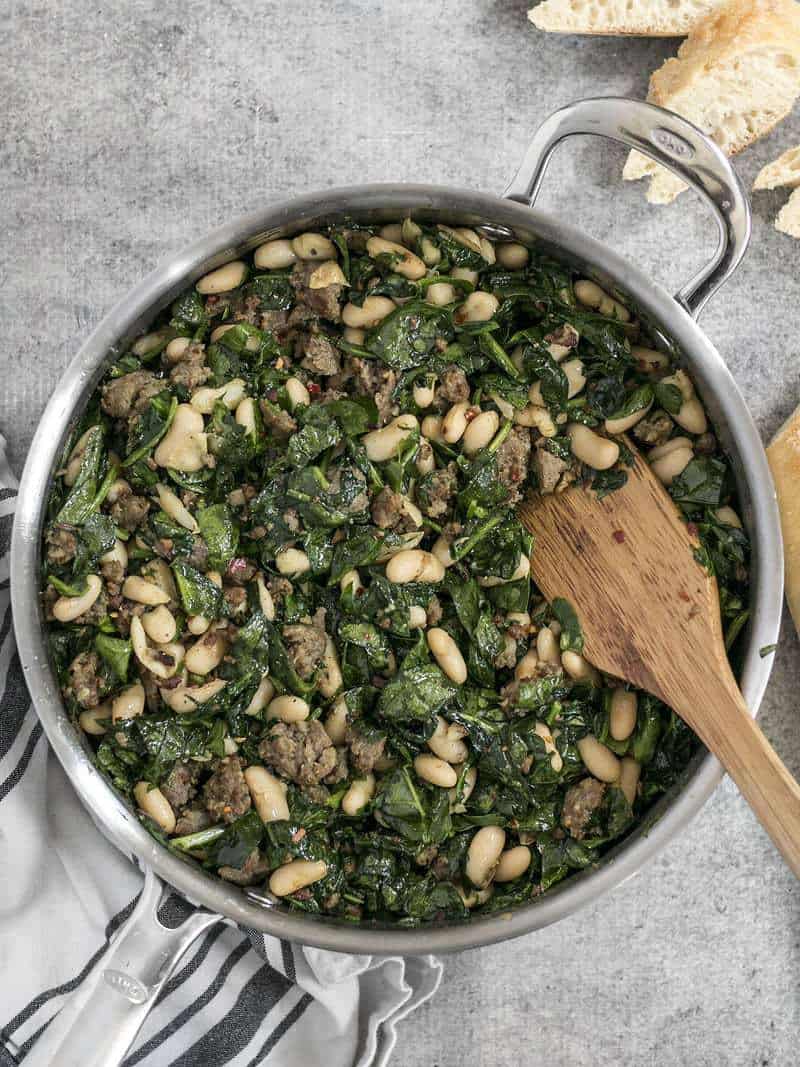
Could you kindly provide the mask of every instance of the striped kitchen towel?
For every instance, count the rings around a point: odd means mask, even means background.
[[[27,692],[13,641],[9,592],[9,548],[17,485],[5,461],[5,442],[0,435],[0,1067],[19,1064],[135,906],[142,884],[142,873],[98,832],[49,748]],[[397,1023],[437,991],[442,965],[433,957],[414,959],[349,956],[292,945],[221,921],[206,932],[183,957],[140,1033],[124,1067],[250,1067],[325,1063],[326,1067],[386,1065],[395,1044]]]

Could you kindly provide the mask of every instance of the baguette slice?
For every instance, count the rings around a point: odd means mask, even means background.
[[[780,514],[785,556],[785,594],[795,625],[800,633],[800,407],[799,405],[779,430],[766,450],[775,485]]]
[[[559,33],[664,37],[686,35],[697,21],[720,4],[723,0],[545,0],[527,13],[530,21],[541,30]]]
[[[800,146],[787,150],[777,159],[763,167],[757,176],[753,186],[754,190],[771,189],[782,187],[797,188],[800,184]]]
[[[775,221],[775,229],[795,238],[800,238],[800,189],[795,189],[787,202],[781,209]]]
[[[733,0],[700,20],[680,47],[677,58],[668,59],[651,77],[648,100],[684,116],[713,138],[728,155],[736,154],[767,132],[789,113],[800,92],[800,6],[793,0]],[[654,203],[669,203],[687,186],[641,153],[633,151],[628,158],[622,175],[625,180],[652,177],[647,199]]]

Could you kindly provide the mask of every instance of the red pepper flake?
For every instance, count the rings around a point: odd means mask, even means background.
[[[305,828],[301,827],[291,835],[291,839],[293,843],[297,843],[301,841],[306,835]]]
[[[321,387],[318,383],[314,382],[309,382],[307,385],[307,389],[309,394],[314,395],[321,393]]]
[[[612,535],[616,543],[622,544],[625,540],[625,534],[623,530],[615,530]]]
[[[475,418],[476,418],[480,411],[480,409],[476,408],[469,408],[465,413],[465,417],[467,422],[471,422]]]
[[[697,525],[693,522],[687,522],[687,530],[691,537],[698,537],[699,531]]]

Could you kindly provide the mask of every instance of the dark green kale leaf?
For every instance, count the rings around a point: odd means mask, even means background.
[[[219,618],[223,613],[223,597],[222,590],[204,574],[191,566],[184,559],[176,559],[171,564],[182,606],[187,615],[199,615],[208,618]]]
[[[584,640],[580,623],[574,608],[570,602],[562,598],[555,598],[551,604],[553,614],[561,626],[560,647],[562,651],[570,650],[579,653],[583,652]]]
[[[386,776],[381,782],[379,792],[375,799],[374,816],[379,823],[399,834],[408,841],[423,844],[436,844],[447,837],[451,829],[448,794],[446,790],[427,786],[414,775],[408,767],[403,767]]]
[[[69,492],[56,517],[56,523],[78,525],[84,522],[96,507],[96,498],[100,482],[101,466],[105,456],[103,427],[97,424],[92,430],[85,444],[83,455],[77,476]]]
[[[380,694],[377,707],[378,714],[393,722],[406,722],[430,720],[433,715],[456,696],[457,688],[436,665],[430,663],[408,667],[404,663],[403,667],[388,683]]]
[[[95,648],[110,672],[118,683],[124,683],[127,679],[132,650],[131,641],[115,637],[99,631],[95,638]]]
[[[239,529],[231,509],[227,503],[218,503],[205,507],[199,507],[195,514],[201,535],[209,551],[208,564],[211,569],[223,571],[236,555],[239,542]]]
[[[329,448],[341,441],[342,432],[328,405],[310,405],[299,412],[300,430],[292,435],[286,454],[288,465],[293,468],[301,468],[306,466]]]
[[[728,471],[727,465],[719,459],[706,456],[698,456],[691,460],[682,473],[675,478],[669,487],[670,494],[676,503],[686,506],[698,506],[712,508],[719,507],[723,499]]]
[[[369,336],[366,346],[372,356],[397,371],[406,370],[423,364],[431,354],[438,339],[449,340],[452,336],[452,327],[449,313],[444,309],[417,300],[408,302],[389,314]]]

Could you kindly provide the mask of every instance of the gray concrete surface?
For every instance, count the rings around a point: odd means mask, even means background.
[[[500,191],[539,121],[554,107],[587,94],[645,95],[648,72],[676,49],[677,42],[544,37],[526,22],[521,0],[276,3],[235,0],[129,0],[124,4],[84,0],[10,0],[0,42],[0,97],[4,101],[0,154],[4,248],[0,266],[0,425],[10,439],[12,460],[20,467],[38,417],[69,357],[106,309],[155,263],[212,226],[267,199],[336,184],[374,180],[425,180]],[[800,1005],[800,892],[734,789],[726,782],[688,831],[636,878],[579,915],[535,936],[450,959],[440,996],[405,1025],[395,1059],[397,1066],[458,1064],[623,1067],[781,1067],[796,1063]],[[757,195],[752,248],[742,269],[706,311],[703,325],[732,368],[766,438],[800,398],[800,347],[795,330],[800,246],[770,227],[784,194]],[[623,152],[588,140],[561,148],[540,202],[623,252],[670,288],[677,288],[707,256],[715,231],[698,201],[686,194],[671,210],[648,207],[640,188],[618,182]],[[761,721],[794,772],[800,773],[798,642],[787,622]],[[800,120],[795,115],[740,159],[741,174],[750,183],[761,165],[800,138]]]

